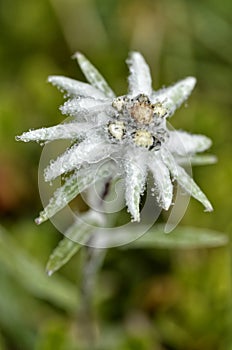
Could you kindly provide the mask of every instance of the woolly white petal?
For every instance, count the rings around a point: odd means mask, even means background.
[[[152,100],[153,103],[160,102],[162,103],[164,108],[168,109],[168,116],[170,116],[174,113],[176,109],[180,107],[183,102],[188,98],[192,91],[196,83],[196,79],[193,77],[188,77],[167,88],[165,88],[154,93]]]
[[[60,139],[74,139],[80,137],[81,137],[92,128],[93,128],[93,125],[89,123],[67,123],[65,124],[61,124],[59,125],[46,128],[42,128],[25,132],[21,135],[16,137],[16,140],[25,141],[23,142],[36,141],[50,141]]]
[[[178,176],[177,181],[184,190],[196,199],[202,203],[205,207],[206,211],[212,211],[213,209],[212,205],[211,204],[205,195],[202,191],[194,181],[186,172],[182,167],[178,166]]]
[[[78,52],[72,57],[77,59],[81,69],[89,83],[93,86],[99,90],[104,93],[105,96],[112,98],[116,97],[114,93],[111,89],[106,81],[100,73],[84,55]]]
[[[50,181],[61,175],[65,173],[73,170],[80,167],[84,163],[96,163],[109,156],[116,150],[113,145],[105,143],[104,141],[96,143],[98,142],[94,141],[95,140],[87,139],[80,143],[81,144],[76,144],[65,152],[54,161],[51,162],[49,166],[45,170],[44,174],[45,178],[45,181]]]
[[[184,155],[190,155],[198,152],[202,152],[206,150],[212,145],[212,141],[207,137],[203,135],[192,135],[186,132],[182,131],[170,131],[169,134],[170,137],[167,143],[168,150],[169,149],[170,149],[172,153],[183,156]]]
[[[113,113],[114,111],[112,107],[111,106],[111,101],[106,101],[90,98],[86,97],[88,98],[74,98],[69,100],[65,102],[63,106],[60,107],[61,112],[64,114],[74,116],[79,116],[77,115],[83,116],[96,115],[100,112],[104,112]]]
[[[217,161],[217,157],[214,155],[206,154],[208,155],[199,155],[191,156],[186,159],[186,157],[180,157],[176,158],[177,163],[180,165],[188,165],[189,163],[193,166],[198,165],[206,165],[215,164]]]
[[[69,78],[62,76],[49,76],[48,78],[48,82],[60,89],[63,93],[64,90],[67,94],[67,96],[78,96],[91,97],[103,99],[105,98],[105,95],[94,87],[89,84],[85,83]]]
[[[146,163],[143,156],[136,150],[128,150],[124,160],[125,178],[125,196],[126,202],[128,209],[131,214],[134,221],[140,221],[140,207],[139,209],[140,202],[140,198],[143,193],[146,179],[147,172],[147,168]]]
[[[136,96],[141,93],[145,94],[149,96],[152,94],[152,84],[150,70],[142,55],[138,52],[132,52],[127,62],[130,71],[129,82],[129,94],[133,96]]]
[[[163,162],[158,156],[159,155],[154,154],[154,156],[149,164],[149,167],[152,173],[154,180],[155,192],[157,196],[158,204],[159,202],[160,206],[166,210],[168,210],[172,202],[173,192],[173,186],[170,177],[169,169],[167,168]]]
[[[184,190],[200,202],[205,206],[206,211],[212,211],[213,209],[211,204],[205,195],[202,191],[194,181],[186,172],[182,167],[178,165],[172,155],[166,150],[167,151],[162,150],[161,155],[162,153],[162,158],[164,162],[169,169],[171,174],[173,177]]]
[[[161,158],[163,162],[167,167],[170,171],[172,175],[174,178],[175,180],[178,176],[177,164],[175,160],[175,159],[171,153],[168,149],[163,147],[160,151]]]
[[[95,165],[89,165],[87,168],[77,171],[67,179],[65,181],[64,185],[57,189],[56,191],[49,201],[48,205],[44,209],[40,214],[39,218],[36,219],[36,223],[39,224],[45,221],[49,218],[56,214],[56,213],[62,209],[73,199],[80,193],[86,189],[94,183],[100,179],[108,177],[112,172],[112,166],[109,164],[103,164],[102,166],[94,164]]]

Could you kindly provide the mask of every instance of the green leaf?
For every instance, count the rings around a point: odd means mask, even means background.
[[[21,348],[19,349],[33,349],[33,345],[35,340],[35,325],[37,318],[36,312],[38,309],[38,300],[33,299],[30,294],[26,292],[12,276],[1,262],[0,271],[1,287],[0,310],[0,319],[1,331],[11,339],[12,343],[20,344]],[[0,348],[1,350],[5,349],[0,340]],[[25,312],[25,310],[33,310],[33,313]]]
[[[0,350],[6,350],[6,346],[4,340],[4,339],[0,333]]]
[[[81,247],[81,245],[65,237],[65,238],[61,240],[50,256],[48,262],[46,266],[46,271],[49,276],[50,276],[68,262],[72,257],[74,255],[78,252]]]
[[[177,249],[181,248],[186,249],[200,248],[204,248],[219,247],[228,244],[228,238],[225,234],[211,230],[203,228],[183,227],[179,227],[168,234],[164,232],[164,225],[156,225],[141,237],[137,240],[131,243],[126,246],[127,249],[140,248],[164,248]]]
[[[80,216],[80,218],[66,231],[65,235],[66,237],[62,240],[59,243],[49,258],[46,268],[46,270],[49,276],[59,269],[69,261],[89,239],[97,225],[101,223],[102,219],[102,215],[95,212],[90,211],[85,214]]]
[[[106,97],[112,98],[116,97],[114,93],[111,89],[108,84],[103,77],[99,72],[89,61],[84,55],[78,52],[72,58],[76,58],[85,76],[89,83],[104,93]]]
[[[56,276],[51,279],[49,279],[44,270],[35,259],[22,249],[18,245],[10,235],[6,233],[4,229],[0,227],[0,264],[4,266],[7,271],[27,290],[33,295],[42,299],[45,299],[58,306],[66,310],[71,312],[77,308],[78,302],[75,285],[60,276]]]
[[[39,336],[37,337],[37,341],[35,346],[35,350],[49,350],[53,349],[58,350],[70,350],[71,348],[71,341],[69,331],[69,325],[67,321],[62,320],[55,318],[47,318],[49,319],[44,322],[43,323],[43,327],[40,328]]]

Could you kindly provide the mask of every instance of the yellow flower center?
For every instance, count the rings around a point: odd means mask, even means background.
[[[123,122],[121,121],[114,121],[116,122],[109,123],[108,128],[109,133],[117,140],[119,141],[122,140],[125,130],[125,126]]]
[[[146,102],[142,102],[136,101],[132,107],[130,111],[131,112],[131,116],[139,123],[144,124],[150,124],[153,120],[153,115],[154,111],[153,110],[152,105]]]
[[[146,130],[137,130],[134,135],[134,143],[138,146],[148,148],[152,147],[154,142],[153,138],[151,134],[151,133]]]

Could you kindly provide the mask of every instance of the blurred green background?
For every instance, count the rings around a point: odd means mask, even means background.
[[[218,155],[218,164],[194,169],[194,177],[212,202],[215,209],[213,213],[204,213],[201,205],[192,199],[181,224],[190,226],[213,229],[230,235],[232,227],[231,209],[232,205],[231,119],[232,59],[232,4],[231,0],[55,0],[32,1],[28,0],[0,0],[0,26],[1,30],[0,63],[0,211],[2,228],[0,234],[0,350],[75,350],[82,349],[77,325],[78,296],[76,282],[80,270],[81,254],[77,255],[59,272],[49,279],[44,271],[48,256],[62,237],[49,222],[37,227],[33,220],[41,208],[37,182],[37,173],[41,150],[40,145],[16,143],[15,136],[30,128],[53,125],[61,122],[63,118],[58,109],[63,100],[61,94],[46,83],[47,75],[60,74],[83,80],[83,76],[71,56],[77,50],[83,52],[101,71],[117,94],[125,94],[127,87],[127,69],[125,62],[129,50],[138,50],[144,55],[151,68],[155,88],[170,84],[189,75],[196,76],[198,83],[188,103],[189,107],[179,109],[171,121],[174,127],[209,136],[213,141],[212,153]],[[130,250],[111,249],[107,254],[95,291],[95,304],[99,322],[99,350],[133,349],[156,350],[218,350],[232,349],[230,301],[231,276],[229,248],[190,250],[158,250],[151,246],[148,250],[139,246]]]

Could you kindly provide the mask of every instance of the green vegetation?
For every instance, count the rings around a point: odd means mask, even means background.
[[[83,52],[100,70],[119,95],[127,89],[125,59],[131,49],[141,51],[151,67],[155,88],[172,83],[187,76],[196,76],[198,83],[189,101],[190,108],[180,108],[171,122],[174,127],[209,136],[214,142],[210,151],[219,158],[218,164],[193,168],[194,177],[214,206],[214,213],[205,213],[198,201],[192,200],[180,225],[202,229],[176,229],[176,247],[157,233],[161,249],[152,244],[152,235],[144,236],[129,246],[109,249],[96,282],[93,304],[98,322],[98,350],[232,350],[231,279],[230,252],[223,233],[230,237],[232,226],[231,211],[232,203],[231,120],[232,56],[232,16],[232,3],[228,0],[163,0],[78,0],[0,1],[1,44],[0,49],[1,72],[0,89],[0,211],[1,217],[0,244],[0,350],[84,350],[80,326],[82,322],[77,315],[81,315],[80,290],[81,271],[84,259],[82,249],[61,269],[48,279],[45,271],[47,259],[62,237],[49,222],[36,227],[34,219],[42,209],[38,191],[37,178],[38,166],[42,148],[36,144],[16,143],[15,136],[30,128],[53,125],[62,121],[63,117],[57,108],[63,101],[60,93],[46,82],[48,75],[59,74],[85,80],[71,56],[77,51]],[[65,241],[63,243],[71,257],[77,251]],[[186,247],[185,236],[191,245]],[[195,239],[200,231],[204,234]]]

